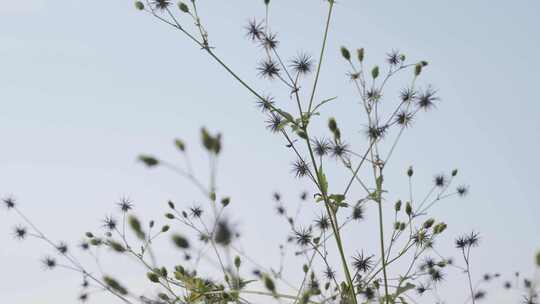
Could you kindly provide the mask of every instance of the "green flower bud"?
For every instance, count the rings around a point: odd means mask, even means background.
[[[178,6],[181,11],[185,13],[189,13],[189,9],[188,4],[187,6],[184,2],[180,1],[179,3],[178,1]]]
[[[169,296],[166,295],[168,294],[163,293],[159,293],[158,296],[161,300],[168,302],[170,302],[170,300]]]
[[[93,238],[95,236],[90,232],[86,232],[85,236],[86,234],[86,237],[90,238]]]
[[[349,51],[346,47],[342,46],[340,50],[341,50],[341,54],[343,57],[344,58],[348,61],[350,61],[351,56]]]
[[[145,8],[144,4],[140,1],[135,1],[135,5],[136,9],[140,10],[144,10]]]
[[[309,271],[309,268],[307,264],[304,264],[303,267],[303,272],[306,273]]]
[[[121,285],[118,281],[113,278],[108,276],[104,276],[103,279],[104,283],[109,287],[121,295],[125,296],[126,294],[127,296],[128,292],[126,288]]]
[[[226,198],[222,198],[221,201],[222,206],[225,207],[230,204],[230,198],[228,197],[224,197]]]
[[[428,229],[432,227],[435,222],[436,221],[432,218],[431,218],[427,220],[423,223],[423,228]]]
[[[452,174],[453,178],[454,177],[458,174],[458,169],[454,169],[451,174]]]
[[[241,264],[241,258],[238,256],[236,256],[234,262],[234,264],[236,268],[240,268]]]
[[[335,119],[335,117],[334,119],[333,117],[329,119],[328,126],[330,130],[330,131],[335,132],[335,131],[337,128],[337,123]]]
[[[175,209],[175,206],[173,202],[172,201],[168,201],[168,205],[171,209]]]
[[[139,239],[145,239],[145,234],[142,229],[141,223],[140,222],[135,216],[131,215],[128,219],[128,222],[130,226],[136,235]]]
[[[90,240],[90,244],[93,246],[100,246],[102,243],[101,239],[97,238],[92,238],[94,239]]]
[[[415,65],[415,69],[414,74],[415,76],[419,76],[421,74],[422,70],[422,65],[419,63]]]
[[[265,5],[269,5],[270,1],[271,0],[264,0],[264,3]]]
[[[403,201],[399,200],[395,203],[394,208],[396,212],[399,212],[401,208],[402,202]]]
[[[172,240],[174,244],[178,247],[182,249],[186,249],[189,248],[189,243],[187,239],[180,235],[176,234],[172,236]]]
[[[443,232],[445,229],[446,231],[447,225],[444,223],[440,223],[436,225],[433,230],[434,232],[434,234],[439,234]]]
[[[185,145],[183,141],[179,139],[175,139],[175,145],[180,151],[184,152],[185,150]]]
[[[146,165],[146,166],[151,167],[157,166],[159,164],[159,160],[153,157],[154,156],[144,155],[140,155],[138,159]]]
[[[174,219],[175,218],[174,214],[170,213],[166,213],[165,216],[167,219]]]
[[[412,177],[414,173],[412,166],[410,166],[407,171],[407,173],[408,177]]]
[[[412,214],[412,207],[409,201],[408,203],[407,201],[405,211],[408,216],[411,216]]]
[[[357,58],[359,62],[363,62],[364,58],[364,52],[365,54],[364,48],[361,48],[357,50]]]
[[[401,223],[399,222],[394,222],[394,230],[399,230],[401,226]]]
[[[267,289],[271,292],[274,293],[275,291],[275,285],[272,279],[267,275],[265,275],[263,279],[264,279],[264,284]]]
[[[375,79],[379,76],[379,68],[380,67],[376,66],[372,69],[371,74],[374,80]]]
[[[109,246],[115,251],[121,253],[125,252],[126,250],[120,243],[113,241],[109,241]]]
[[[147,274],[147,278],[152,282],[155,283],[159,283],[159,277],[156,273],[152,272],[148,272]]]
[[[171,226],[165,225],[164,225],[161,230],[162,233],[164,233],[168,231],[169,231],[170,227]]]

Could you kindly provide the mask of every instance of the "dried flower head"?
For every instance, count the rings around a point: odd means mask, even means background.
[[[313,149],[316,155],[321,157],[327,155],[328,153],[331,149],[331,145],[329,141],[327,139],[323,138],[317,138],[313,140],[312,141],[313,145]]]
[[[440,98],[436,96],[436,91],[430,87],[427,88],[427,89],[419,94],[416,102],[417,102],[418,107],[427,111],[435,106],[435,101],[438,101]]]
[[[26,238],[28,232],[26,227],[20,226],[16,226],[13,231],[14,237],[17,239],[22,240]]]
[[[263,36],[261,40],[261,46],[268,50],[272,50],[278,47],[279,42],[277,39],[277,34],[273,33],[269,33],[267,34],[263,34]]]
[[[133,209],[133,204],[129,198],[124,197],[119,200],[118,205],[120,209],[123,213],[126,213]]]
[[[261,77],[264,77],[269,79],[273,79],[279,75],[280,71],[280,69],[277,63],[271,59],[267,59],[260,62],[257,68]]]
[[[263,22],[258,22],[254,19],[250,21],[249,21],[248,25],[245,27],[246,31],[246,36],[253,41],[260,40],[264,35],[264,29]]]
[[[15,207],[16,205],[15,200],[13,198],[10,197],[2,199],[3,204],[4,204],[7,209],[11,209]]]
[[[356,272],[365,272],[369,271],[372,268],[373,264],[373,260],[372,262],[373,255],[371,256],[364,256],[363,252],[359,253],[357,253],[353,258],[353,267],[355,268]]]
[[[103,227],[111,231],[116,229],[117,225],[117,221],[111,216],[107,216],[103,221]]]
[[[158,10],[166,10],[172,3],[171,1],[167,0],[153,0],[151,3],[154,8]]]
[[[284,121],[282,117],[276,114],[272,113],[271,113],[266,121],[266,126],[271,132],[276,133],[282,130],[283,124]]]
[[[307,74],[311,72],[313,68],[313,59],[308,55],[304,53],[302,53],[298,55],[291,61],[290,67],[297,73],[300,74]]]
[[[57,265],[56,260],[54,258],[50,257],[44,257],[46,258],[42,259],[42,263],[45,268],[45,269],[50,270],[54,269]]]
[[[305,176],[308,175],[309,171],[309,167],[307,163],[303,160],[301,159],[297,159],[293,164],[293,169],[292,171],[298,179]]]

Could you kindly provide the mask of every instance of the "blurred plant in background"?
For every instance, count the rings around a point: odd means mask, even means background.
[[[4,206],[21,218],[24,224],[13,229],[17,239],[33,238],[49,243],[54,253],[42,259],[45,269],[63,268],[80,274],[83,281],[79,299],[86,302],[93,293],[106,291],[124,303],[343,303],[417,303],[423,301],[442,303],[437,291],[449,270],[464,274],[462,301],[473,303],[487,296],[481,286],[500,277],[498,273],[480,275],[472,271],[473,249],[480,244],[480,235],[474,231],[455,239],[458,261],[438,251],[437,242],[448,226],[445,222],[428,216],[431,208],[441,201],[466,196],[469,190],[467,185],[456,185],[458,169],[435,176],[428,192],[422,195],[416,194],[413,166],[404,170],[403,182],[408,184],[409,195],[392,203],[388,199],[390,191],[385,185],[385,173],[402,136],[422,114],[434,109],[440,99],[432,85],[421,83],[428,61],[409,62],[405,54],[395,50],[388,53],[384,65],[369,65],[364,47],[351,52],[346,46],[339,49],[358,103],[351,111],[358,111],[363,143],[356,147],[348,142],[358,134],[342,130],[337,120],[331,116],[322,122],[328,127],[325,133],[314,131],[312,124],[321,124],[323,111],[337,100],[337,96],[317,97],[322,68],[326,61],[327,44],[336,2],[326,0],[327,11],[323,26],[321,47],[314,58],[302,49],[290,59],[281,53],[279,37],[270,24],[271,5],[269,0],[262,2],[264,17],[252,19],[245,27],[246,37],[258,47],[261,58],[255,69],[260,79],[280,85],[280,94],[289,97],[279,99],[261,92],[241,77],[218,56],[195,0],[173,4],[170,0],[135,1],[135,7],[176,30],[223,68],[254,97],[264,116],[268,130],[281,137],[292,156],[292,174],[311,183],[313,189],[300,195],[300,200],[317,205],[321,213],[312,219],[299,208],[292,212],[283,204],[281,194],[273,193],[277,213],[289,231],[286,244],[279,247],[282,263],[278,269],[266,266],[256,257],[249,256],[237,243],[240,233],[232,223],[226,207],[233,202],[226,193],[218,189],[217,172],[223,137],[201,128],[201,143],[209,162],[208,182],[200,179],[200,170],[193,168],[190,157],[191,150],[180,138],[173,141],[184,163],[178,164],[145,154],[138,159],[149,168],[161,167],[178,173],[200,191],[208,202],[199,205],[181,206],[168,201],[163,220],[145,222],[135,215],[133,202],[125,197],[118,202],[117,215],[104,218],[102,231],[87,232],[78,249],[95,260],[92,266],[83,263],[73,249],[63,242],[56,242],[37,227],[24,214],[12,198],[3,199]],[[140,264],[146,272],[140,277],[153,287],[156,293],[146,294],[134,290],[101,268],[98,248],[107,248]],[[183,261],[175,265],[163,265],[155,257],[155,240],[166,236],[183,255]],[[523,303],[538,303],[538,279],[523,279],[517,272],[515,280],[503,282],[505,288],[523,288]],[[346,251],[347,241],[363,233],[376,233],[378,237],[377,252],[369,252],[366,247]],[[343,233],[343,228],[363,220],[372,205],[378,220],[376,226],[351,235]],[[283,275],[284,259],[291,256],[297,260],[300,282],[291,281]],[[411,77],[396,97],[384,90],[396,75],[405,73]],[[341,185],[326,173],[331,165],[349,173],[349,180]],[[201,263],[213,265],[210,272],[200,268]],[[361,190],[362,195],[351,195],[352,188]],[[540,253],[537,257],[536,278],[540,265]],[[394,225],[385,225],[390,217]]]

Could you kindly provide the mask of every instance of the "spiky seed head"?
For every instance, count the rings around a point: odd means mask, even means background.
[[[151,2],[155,8],[159,10],[165,10],[171,5],[171,1],[169,0],[155,0]]]
[[[345,60],[350,61],[351,55],[349,50],[344,46],[343,45],[340,49],[341,53],[342,56]]]
[[[10,197],[2,199],[2,201],[7,209],[13,209],[16,205],[15,200],[13,198]]]
[[[139,1],[135,1],[135,8],[139,10],[144,10],[145,8],[144,4],[142,3],[144,2]]]

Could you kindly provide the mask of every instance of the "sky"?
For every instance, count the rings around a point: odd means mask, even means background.
[[[284,140],[265,131],[264,117],[254,105],[254,97],[179,33],[134,9],[132,1],[27,1],[4,1],[0,6],[0,174],[0,197],[14,196],[29,217],[55,239],[78,242],[86,230],[99,228],[102,218],[113,211],[120,197],[129,196],[145,219],[162,217],[168,199],[189,205],[201,199],[188,183],[166,170],[148,170],[135,161],[138,153],[151,153],[180,164],[181,160],[171,141],[177,137],[184,139],[193,153],[195,166],[204,176],[207,164],[198,144],[201,125],[224,134],[224,149],[219,164],[218,187],[233,197],[230,216],[244,233],[244,243],[254,257],[274,263],[280,257],[275,245],[283,240],[284,227],[278,236],[271,194],[278,190],[294,205],[299,192],[310,189],[308,184],[295,180],[289,172],[293,156],[284,147]],[[539,1],[437,1],[417,0],[402,2],[345,0],[337,2],[317,98],[339,97],[316,124],[323,127],[329,115],[337,118],[354,146],[364,143],[362,115],[338,48],[344,44],[351,49],[365,47],[368,65],[382,64],[386,53],[397,48],[413,61],[426,59],[430,63],[422,77],[422,85],[434,84],[441,98],[436,110],[418,118],[411,130],[405,133],[390,167],[389,183],[397,189],[389,200],[404,194],[405,168],[415,166],[419,192],[428,190],[434,174],[459,168],[459,181],[470,185],[470,195],[463,200],[451,200],[435,207],[433,215],[449,224],[447,243],[443,248],[452,253],[452,238],[470,230],[481,232],[482,246],[475,251],[474,269],[477,279],[485,272],[497,272],[511,277],[515,270],[531,274],[534,254],[540,247],[540,206],[537,193],[540,168],[540,104],[537,95],[540,45]],[[10,230],[20,221],[2,211],[0,221],[0,267],[0,301],[8,303],[74,303],[80,278],[64,271],[44,272],[38,260],[51,251],[39,244],[14,241]],[[257,78],[256,64],[263,54],[246,39],[243,28],[252,17],[264,17],[262,1],[236,0],[218,3],[200,0],[200,10],[218,54],[233,68],[262,91],[273,91],[277,86]],[[280,50],[288,59],[301,51],[317,55],[327,6],[323,1],[272,1],[271,26],[280,36]],[[452,303],[466,299],[462,278],[456,274],[441,293]],[[366,227],[358,226],[349,250],[376,242],[376,236]],[[121,276],[135,273],[128,264],[110,262]],[[348,176],[336,166],[328,174],[338,181]],[[510,303],[504,294],[495,293],[491,303]],[[401,78],[388,94],[397,94],[407,78]],[[308,211],[316,215],[317,207],[308,206]],[[102,303],[117,303],[113,298]]]

